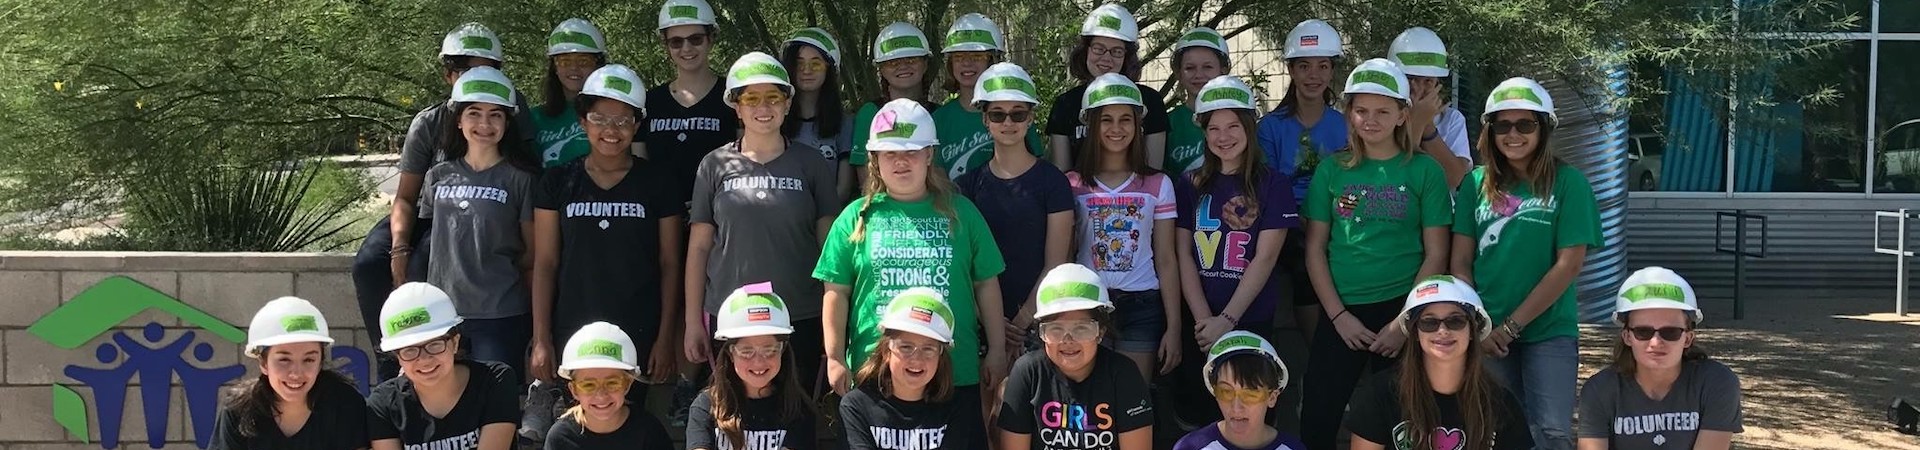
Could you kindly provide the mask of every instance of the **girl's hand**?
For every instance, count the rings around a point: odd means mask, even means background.
[[[829,386],[835,394],[844,396],[850,388],[851,377],[851,373],[845,363],[838,358],[828,358],[827,371]]]
[[[670,353],[672,349],[671,343],[664,339],[660,339],[653,344],[645,374],[645,381],[649,383],[661,383],[667,380],[669,375],[677,372],[678,358]]]
[[[982,368],[987,376],[983,383],[988,392],[998,392],[998,387],[1008,377],[1009,367],[1008,359],[1004,350],[996,350],[990,348],[986,356],[982,361]]]
[[[1235,328],[1232,322],[1222,316],[1213,316],[1199,322],[1196,327],[1195,334],[1196,341],[1202,349],[1210,348],[1221,336]]]
[[[1497,328],[1483,341],[1487,353],[1495,357],[1506,357],[1510,351],[1509,345],[1518,337],[1509,334],[1503,329]]]
[[[1368,349],[1373,352],[1389,358],[1397,357],[1406,339],[1406,336],[1403,329],[1389,324],[1377,333],[1377,337]]]
[[[1172,372],[1180,364],[1182,348],[1177,329],[1171,329],[1164,333],[1159,345],[1158,356],[1161,362],[1161,367],[1158,373],[1164,375]]]
[[[1338,313],[1339,317],[1333,320],[1333,324],[1338,334],[1351,351],[1369,350],[1378,337],[1372,330],[1367,329],[1363,323],[1349,313]]]
[[[683,339],[683,349],[684,355],[689,362],[696,363],[707,363],[709,354],[710,337],[704,324],[692,323],[687,326]]]

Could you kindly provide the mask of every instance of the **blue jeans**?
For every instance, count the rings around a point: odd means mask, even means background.
[[[500,362],[511,367],[513,372],[508,379],[515,385],[524,386],[521,376],[525,373],[525,365],[532,332],[530,314],[494,319],[466,319],[460,327],[463,345],[468,351],[469,357],[475,360]]]
[[[1578,346],[1576,337],[1558,337],[1536,342],[1527,343],[1515,342],[1510,344],[1508,357],[1488,359],[1489,370],[1502,380],[1523,404],[1531,433],[1537,449],[1553,450],[1574,449],[1574,443],[1571,430],[1577,390]]]
[[[1159,290],[1129,291],[1109,289],[1110,297],[1115,307],[1113,317],[1115,330],[1111,330],[1114,342],[1112,347],[1116,350],[1123,352],[1152,354],[1158,350],[1161,339],[1166,331],[1166,316]]]

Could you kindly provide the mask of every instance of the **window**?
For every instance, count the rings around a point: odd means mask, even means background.
[[[1744,76],[1739,91],[1742,105],[1736,117],[1734,192],[1828,192],[1865,193],[1865,132],[1869,66],[1867,41],[1851,41],[1821,48],[1813,54],[1788,58]],[[1788,49],[1819,43],[1812,41],[1772,41],[1777,48]]]
[[[1652,64],[1638,64],[1634,69],[1636,78],[1653,81],[1657,89],[1635,104],[1629,123],[1628,150],[1629,154],[1628,185],[1631,191],[1724,192],[1728,128],[1726,119],[1728,103],[1711,89],[1695,88],[1693,79],[1681,76],[1678,71]]]
[[[1920,104],[1914,101],[1920,98],[1920,66],[1910,62],[1920,60],[1920,41],[1882,41],[1880,45],[1880,66],[1875,132],[1882,136],[1876,146],[1875,193],[1920,193],[1920,122],[1909,122],[1920,118]],[[1892,3],[1908,4],[1914,6],[1913,14],[1920,15],[1920,6],[1909,2],[1892,2],[1882,6],[1884,12]]]

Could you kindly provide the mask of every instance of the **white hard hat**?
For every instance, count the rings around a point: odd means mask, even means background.
[[[1338,31],[1328,23],[1318,19],[1309,19],[1299,23],[1288,33],[1283,50],[1283,59],[1290,59],[1309,57],[1338,57],[1342,55],[1342,39]]]
[[[885,311],[879,324],[882,329],[908,332],[934,339],[943,343],[952,344],[955,324],[954,314],[942,295],[936,290],[925,287],[915,287],[903,291],[892,298]]]
[[[447,34],[443,39],[439,56],[470,56],[484,58],[500,62],[504,62],[500,40],[496,34],[482,24],[470,22],[462,25]]]
[[[765,53],[752,52],[738,58],[728,70],[725,88],[726,92],[723,99],[728,106],[737,108],[737,98],[740,89],[751,85],[762,84],[771,84],[781,87],[784,92],[791,92],[792,88],[786,69],[777,59]]]
[[[1215,386],[1212,382],[1212,374],[1217,368],[1216,362],[1227,356],[1242,353],[1256,353],[1274,363],[1278,370],[1279,379],[1276,386],[1281,390],[1287,386],[1290,376],[1290,371],[1270,342],[1257,334],[1243,330],[1234,330],[1221,335],[1209,349],[1203,368],[1203,381],[1211,392]]]
[[[455,83],[449,103],[464,103],[475,102],[499,105],[514,113],[517,108],[517,92],[511,81],[500,70],[487,66],[480,66],[469,69],[460,76]]]
[[[711,6],[705,0],[667,0],[660,9],[658,15],[658,30],[684,25],[694,25],[711,26],[715,25],[715,15]]]
[[[591,95],[616,100],[640,110],[641,114],[645,115],[645,93],[647,89],[641,77],[628,67],[620,64],[609,64],[594,71],[586,80],[581,91],[581,95]]]
[[[1088,113],[1102,107],[1110,105],[1129,105],[1138,108],[1144,108],[1143,94],[1135,82],[1123,75],[1116,73],[1108,73],[1095,78],[1088,86],[1083,95],[1083,104],[1080,114],[1083,123],[1090,123]]]
[[[1112,311],[1114,307],[1104,284],[1099,275],[1083,265],[1072,263],[1066,263],[1055,267],[1044,276],[1038,287],[1035,312],[1033,317],[1037,320],[1060,313],[1084,310]]]
[[[1255,95],[1251,87],[1236,77],[1229,75],[1221,75],[1207,82],[1200,90],[1192,107],[1194,111],[1194,118],[1196,125],[1201,125],[1201,119],[1206,113],[1223,109],[1244,109],[1258,112],[1258,108],[1254,105]]]
[[[381,308],[379,318],[381,336],[380,351],[392,352],[444,336],[464,320],[456,312],[454,304],[446,292],[430,284],[422,282],[409,282],[392,291]]]
[[[1106,3],[1094,9],[1084,20],[1080,32],[1080,36],[1098,36],[1112,38],[1131,43],[1137,41],[1139,36],[1137,21],[1133,14],[1124,7],[1115,3]]]
[[[614,369],[631,373],[638,371],[637,349],[631,337],[618,326],[605,322],[593,322],[583,327],[572,335],[564,346],[560,364],[557,369],[558,375],[565,379],[572,379],[572,371],[584,369]]]
[[[786,42],[790,43],[802,43],[812,46],[821,51],[831,63],[838,67],[841,60],[841,56],[839,44],[826,30],[816,27],[798,29]]]
[[[974,89],[973,104],[977,107],[986,103],[997,101],[1014,101],[1038,105],[1037,89],[1030,76],[1022,67],[1010,62],[1001,62],[991,66],[981,73]]]
[[[329,344],[334,342],[330,335],[327,320],[313,304],[298,297],[286,296],[267,302],[251,319],[247,335],[246,356],[258,358],[262,350],[275,345],[310,342]]]
[[[1404,102],[1410,99],[1408,80],[1397,64],[1383,58],[1376,58],[1362,62],[1349,74],[1343,95],[1362,94],[1374,94],[1390,97]]]
[[[977,13],[969,13],[958,18],[953,22],[947,32],[942,53],[988,51],[1003,51],[1005,47],[1004,37],[999,27],[984,15]]]
[[[1389,59],[1402,66],[1403,71],[1410,76],[1438,78],[1449,76],[1448,54],[1444,43],[1434,31],[1423,27],[1414,27],[1406,30],[1397,36],[1390,46],[1388,54]]]
[[[1462,281],[1450,275],[1434,275],[1420,281],[1409,295],[1400,315],[1401,320],[1394,322],[1399,326],[1406,327],[1419,318],[1414,315],[1425,305],[1441,302],[1449,302],[1459,304],[1462,309],[1479,317],[1480,322],[1475,330],[1475,339],[1485,338],[1492,330],[1491,319],[1475,289]],[[1414,329],[1404,328],[1409,336],[1413,335]]]
[[[1214,29],[1207,27],[1195,27],[1186,31],[1179,39],[1173,50],[1176,55],[1182,50],[1192,47],[1208,48],[1223,54],[1229,53],[1227,44],[1224,37]]]
[[[910,99],[903,98],[890,101],[880,108],[871,124],[869,132],[870,138],[866,146],[868,151],[909,151],[918,150],[938,145],[935,122],[930,113],[919,103]]]
[[[728,340],[759,336],[792,334],[789,310],[784,301],[773,291],[771,282],[763,282],[740,287],[731,293],[723,302],[715,319],[714,339]]]
[[[1663,267],[1654,266],[1641,269],[1631,274],[1623,284],[1616,300],[1615,324],[1624,326],[1627,314],[1633,311],[1649,309],[1676,309],[1685,311],[1694,325],[1698,325],[1703,319],[1696,294],[1688,281],[1673,271]]]
[[[1557,120],[1553,99],[1548,91],[1536,81],[1521,76],[1505,80],[1495,87],[1489,95],[1483,115],[1483,120],[1490,118],[1497,112],[1507,110],[1524,110],[1545,113],[1550,120]]]
[[[920,29],[911,24],[904,22],[893,22],[882,29],[873,46],[874,63],[881,63],[896,59],[915,57],[922,57],[931,55],[928,39]]]
[[[586,53],[605,54],[605,39],[601,31],[589,21],[577,18],[571,18],[562,22],[551,31],[548,38],[547,56],[552,56],[569,53]]]

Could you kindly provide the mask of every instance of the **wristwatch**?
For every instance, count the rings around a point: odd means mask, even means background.
[[[1524,328],[1518,324],[1513,319],[1509,318],[1502,324],[1501,329],[1507,333],[1510,337],[1517,338],[1519,335],[1519,330]]]

